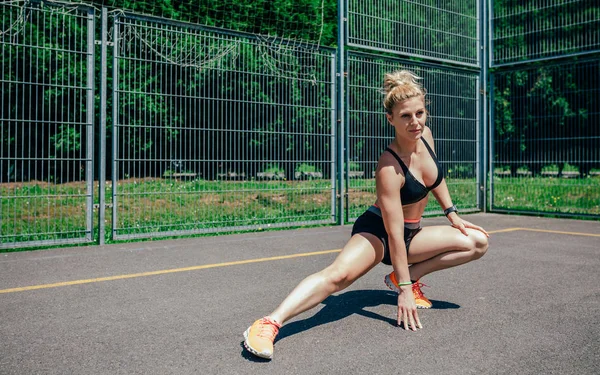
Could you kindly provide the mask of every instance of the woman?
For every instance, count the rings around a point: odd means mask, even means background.
[[[384,106],[388,123],[395,128],[395,138],[380,158],[376,172],[376,184],[377,198],[375,204],[355,221],[350,239],[332,264],[323,270],[305,278],[271,314],[257,321],[244,333],[245,339],[244,345],[252,354],[268,359],[272,358],[274,340],[282,324],[289,319],[317,305],[330,295],[344,289],[381,262],[393,266],[393,271],[384,277],[387,286],[398,293],[397,305],[398,309],[397,318],[398,324],[403,323],[405,330],[422,328],[416,308],[431,308],[431,303],[420,291],[420,278],[432,272],[466,263],[484,255],[488,247],[488,233],[482,228],[460,218],[451,198],[435,153],[431,130],[427,126],[426,91],[418,82],[419,78],[410,71],[402,70],[385,75],[384,83]],[[431,190],[452,226],[439,226],[421,227],[420,222]]]

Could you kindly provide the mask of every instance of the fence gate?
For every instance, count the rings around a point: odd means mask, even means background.
[[[333,223],[336,215],[334,203],[335,107],[335,50],[264,37],[238,34],[196,25],[128,14],[118,14],[114,20],[112,90],[112,239],[119,239],[252,229],[303,224]]]
[[[0,75],[1,95],[0,120],[0,249],[91,242],[93,238],[93,167],[92,163],[94,131],[94,9],[84,6],[21,2],[0,3],[1,18],[0,31],[1,64]]]

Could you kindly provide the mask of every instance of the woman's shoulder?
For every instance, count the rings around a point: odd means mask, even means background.
[[[376,175],[383,175],[387,178],[402,178],[403,176],[401,168],[398,162],[391,152],[387,151],[384,151],[379,158],[377,167],[376,171]]]
[[[433,146],[434,140],[433,135],[431,129],[427,126],[425,126],[423,130],[423,132],[422,136],[427,143],[431,146]]]
[[[394,165],[395,161],[397,163],[395,157],[392,152],[394,150],[391,150],[388,146],[380,155],[378,162],[378,167],[389,166]]]
[[[427,140],[433,140],[433,135],[430,127],[428,126],[424,126],[423,132],[423,136],[426,137]]]

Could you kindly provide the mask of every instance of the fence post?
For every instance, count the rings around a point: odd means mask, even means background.
[[[112,142],[110,163],[112,163],[111,174],[112,174],[111,179],[112,184],[111,193],[111,200],[112,204],[111,211],[111,220],[112,224],[111,229],[111,234],[110,238],[114,241],[116,237],[117,219],[117,188],[118,174],[117,170],[118,166],[118,131],[117,127],[119,108],[118,110],[119,100],[118,92],[119,84],[118,54],[119,48],[119,40],[118,38],[120,29],[119,20],[119,15],[113,17],[113,23],[112,40],[113,44],[112,65],[112,104],[111,125],[112,129],[111,133]]]
[[[87,99],[86,108],[87,112],[86,141],[86,172],[87,198],[86,229],[87,234],[86,236],[88,241],[93,241],[93,218],[94,198],[93,194],[94,182],[94,121],[95,117],[94,108],[95,86],[94,82],[95,44],[95,13],[93,9],[87,11],[87,69]]]
[[[99,213],[98,217],[99,243],[102,246],[105,242],[105,214],[106,206],[105,202],[106,172],[106,130],[107,108],[107,43],[108,23],[107,8],[103,7],[101,13],[101,53],[100,96],[100,108],[99,157]]]
[[[478,15],[480,19],[479,26],[479,54],[480,76],[480,93],[477,98],[481,98],[479,107],[480,115],[480,120],[478,125],[481,133],[477,140],[480,142],[479,153],[480,164],[479,171],[479,179],[478,183],[479,189],[479,200],[480,204],[478,208],[484,212],[488,212],[488,180],[491,176],[488,159],[489,154],[488,131],[490,118],[488,115],[488,91],[490,88],[488,80],[489,31],[487,27],[488,23],[488,6],[487,8],[488,0],[479,0],[479,10]]]
[[[338,190],[337,161],[337,140],[338,136],[337,123],[338,108],[337,93],[337,80],[336,76],[337,68],[337,52],[331,52],[331,101],[332,105],[331,118],[331,127],[330,131],[331,135],[330,141],[332,146],[330,152],[330,170],[331,192],[331,219],[337,223],[339,222],[338,205],[338,201],[337,194]]]
[[[344,201],[347,197],[347,193],[344,183],[344,158],[346,154],[346,146],[344,141],[346,136],[345,119],[345,103],[346,99],[345,92],[345,73],[346,63],[345,58],[346,30],[345,28],[346,22],[345,12],[346,0],[338,0],[338,8],[337,63],[338,63],[336,76],[338,85],[337,96],[337,133],[336,142],[338,146],[336,158],[337,190],[336,196],[338,209],[337,222],[339,225],[343,225],[347,219],[344,208]]]
[[[489,96],[489,125],[488,123],[489,130],[488,134],[490,139],[488,139],[490,160],[489,165],[489,179],[490,183],[489,188],[489,210],[492,211],[494,210],[494,171],[495,140],[494,141],[495,134],[495,120],[494,107],[495,109],[494,100],[494,89],[495,85],[494,78],[494,73],[490,73],[488,78],[489,78],[490,95]]]

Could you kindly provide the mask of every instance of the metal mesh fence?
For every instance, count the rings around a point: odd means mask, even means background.
[[[553,57],[580,54],[600,50],[600,4],[595,0],[532,0],[528,1],[514,0],[494,0],[492,8],[493,15],[492,20],[493,25],[490,29],[492,33],[492,65],[497,66],[517,62],[531,61]]]
[[[113,238],[121,238],[231,230],[330,222],[334,220],[333,200],[334,110],[335,97],[333,52],[312,46],[220,32],[202,27],[131,16],[119,16],[115,22],[113,153]]]
[[[178,21],[215,27],[223,29],[282,39],[309,42],[319,45],[331,46],[336,42],[336,0],[299,0],[291,1],[269,0],[186,0],[169,1],[139,0],[134,1],[124,0],[86,0],[99,8],[104,7],[118,11],[126,11],[140,15],[153,16]]]
[[[375,201],[375,171],[379,157],[394,137],[394,129],[387,123],[382,103],[381,89],[385,73],[401,69],[410,69],[420,76],[427,91],[429,116],[428,124],[434,135],[436,153],[445,172],[446,180],[454,203],[461,207],[461,211],[466,212],[480,209],[479,194],[479,168],[480,164],[479,118],[478,114],[479,106],[478,97],[479,77],[478,73],[458,70],[350,52],[348,60],[348,113],[347,117],[348,145],[348,177],[347,181],[348,201],[346,206],[349,218],[353,220]],[[425,215],[438,214],[442,211],[433,198],[426,208]]]
[[[1,104],[0,109],[0,248],[47,245],[92,241],[92,167],[94,99],[93,93],[94,83],[94,27],[93,10],[85,7],[53,7],[10,2],[0,5],[0,87]]]
[[[493,73],[493,154],[491,167],[493,172],[492,193],[492,208],[499,210],[600,215],[600,90],[599,59],[585,61],[571,62]]]
[[[376,199],[374,173],[378,157],[394,136],[382,109],[380,88],[384,73],[404,67],[421,75],[429,96],[430,123],[451,194],[462,212],[483,209],[481,187],[490,181],[492,211],[599,216],[600,133],[599,126],[600,6],[594,0],[473,0],[454,2],[403,0],[357,1],[302,0],[294,2],[184,1],[170,2],[110,0],[92,0],[83,4],[17,0],[0,3],[1,92],[0,123],[0,249],[93,241],[98,232],[104,240],[105,222],[112,239],[121,239],[352,221]],[[112,177],[99,195],[99,226],[93,227],[94,176],[104,184],[104,173]],[[481,60],[482,37],[489,37],[491,73]],[[491,80],[490,103],[481,103],[480,77]],[[425,211],[426,216],[442,213],[434,199]],[[489,110],[491,140],[482,134]],[[491,145],[490,166],[484,165],[488,141]],[[341,7],[338,36],[335,21],[336,5]],[[339,35],[340,53],[321,45],[333,45]],[[105,203],[112,208],[112,218],[104,221]],[[95,18],[102,6],[101,28]],[[99,156],[94,153],[94,139],[99,142]],[[347,191],[343,205],[338,189]],[[553,59],[553,65],[535,65]],[[481,23],[489,14],[489,25]]]
[[[478,67],[479,59],[479,1],[475,0],[462,1],[412,0],[378,0],[374,1],[348,0],[348,45],[379,51],[383,51],[408,56],[414,56]]]

